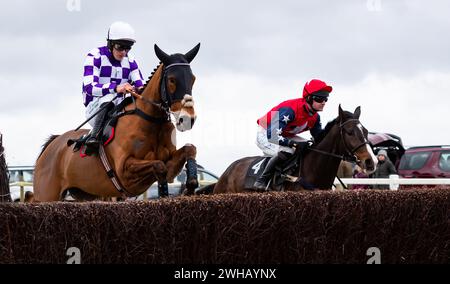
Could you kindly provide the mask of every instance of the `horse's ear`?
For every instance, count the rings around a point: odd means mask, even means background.
[[[361,109],[359,105],[355,110],[354,113],[354,117],[355,119],[359,119],[361,113]]]
[[[156,55],[160,61],[164,63],[165,65],[169,60],[170,56],[163,51],[162,51],[155,43],[154,48]]]
[[[198,43],[195,47],[185,54],[185,57],[186,59],[189,63],[194,59],[198,52],[200,47],[200,43]]]
[[[342,110],[340,103],[339,106],[338,111],[339,109],[338,113],[339,111],[339,120],[342,121],[345,116],[344,117],[344,113],[343,108]]]

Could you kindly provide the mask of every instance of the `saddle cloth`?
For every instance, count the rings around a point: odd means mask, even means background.
[[[258,177],[261,175],[265,168],[270,157],[266,156],[260,156],[255,159],[249,166],[245,177],[244,188],[247,189],[253,189],[253,185]]]
[[[298,169],[298,159],[297,155],[293,155],[285,161],[275,167],[274,173],[272,177],[271,187],[270,188],[277,191],[283,190],[284,186],[283,185],[288,178],[288,175],[296,177]],[[255,159],[249,166],[245,177],[244,186],[245,189],[253,189],[253,185],[257,178],[261,175],[265,168],[268,162],[270,157],[266,156],[260,156]],[[304,181],[301,177],[296,180],[303,185]]]

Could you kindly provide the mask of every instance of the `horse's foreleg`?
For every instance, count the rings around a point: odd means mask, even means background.
[[[172,181],[180,172],[184,164],[187,163],[186,168],[187,177],[186,182],[186,194],[190,195],[194,193],[194,189],[198,187],[197,172],[197,168],[195,160],[196,154],[196,147],[191,144],[186,144],[186,145],[172,153],[172,158],[166,163],[168,171],[167,174],[167,180]]]
[[[142,160],[131,157],[127,159],[127,160],[124,166],[124,172],[123,176],[125,181],[124,182],[124,187],[132,187],[137,185],[146,184],[153,183],[156,179],[159,183],[163,183],[167,182],[167,168],[163,161],[157,160]]]

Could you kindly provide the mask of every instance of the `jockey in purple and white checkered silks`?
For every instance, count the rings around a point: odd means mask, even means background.
[[[107,45],[91,50],[87,55],[84,66],[83,88],[82,88],[84,104],[86,107],[86,117],[88,118],[103,108],[96,116],[89,121],[90,124],[93,128],[86,142],[87,146],[98,147],[99,141],[98,137],[103,127],[108,111],[121,102],[127,92],[136,90],[142,88],[144,84],[142,75],[134,58],[129,52],[135,42],[136,42],[134,29],[128,24],[123,22],[114,22],[108,30]]]

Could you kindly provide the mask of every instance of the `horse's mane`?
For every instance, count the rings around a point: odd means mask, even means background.
[[[60,135],[51,135],[45,143],[43,144],[42,149],[37,159],[41,158],[40,157],[48,146],[49,146],[51,142],[59,136]]]
[[[151,74],[148,78],[143,87],[141,91],[141,93],[144,91],[148,84],[151,80],[155,73],[162,64],[162,62],[158,62],[160,63],[155,67],[151,73]]]
[[[331,121],[328,122],[323,131],[319,133],[319,135],[315,138],[314,143],[314,145],[316,145],[320,143],[326,136],[334,125],[337,124],[339,116]],[[346,120],[350,118],[353,118],[353,114],[351,112],[345,111],[344,112],[344,120]]]

